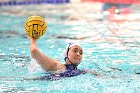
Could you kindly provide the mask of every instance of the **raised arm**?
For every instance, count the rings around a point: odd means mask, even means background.
[[[57,62],[50,58],[46,56],[38,50],[36,43],[37,40],[32,38],[30,38],[31,46],[30,44],[30,49],[31,55],[37,62],[42,68],[43,69],[46,71],[54,71],[61,70],[65,70],[65,66],[62,64],[58,62]]]

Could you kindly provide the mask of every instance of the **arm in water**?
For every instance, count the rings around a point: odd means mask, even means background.
[[[100,74],[95,71],[96,70],[85,69],[84,72],[86,73],[90,73],[96,76],[100,76],[98,77],[104,76]]]

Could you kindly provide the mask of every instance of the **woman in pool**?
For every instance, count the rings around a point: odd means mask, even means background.
[[[65,62],[67,63],[63,64],[52,59],[46,56],[38,50],[36,42],[37,42],[37,40],[32,38],[30,38],[30,43],[31,41],[30,48],[31,55],[42,68],[43,69],[46,71],[56,71],[60,72],[58,76],[58,73],[57,76],[66,77],[76,76],[81,74],[90,73],[88,72],[95,74],[93,75],[97,75],[95,71],[91,71],[87,70],[85,71],[77,69],[77,68],[81,61],[82,60],[83,52],[82,48],[78,45],[73,43],[70,43],[66,49],[65,58]],[[56,74],[55,75],[56,77]]]

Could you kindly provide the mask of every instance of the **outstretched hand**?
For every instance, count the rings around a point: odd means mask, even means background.
[[[27,35],[26,35],[28,39],[30,39],[31,44],[32,43],[36,43],[37,39],[32,38]]]
[[[104,76],[98,73],[94,70],[90,70],[88,69],[84,71],[86,71],[86,73],[90,73],[96,76],[100,76],[98,77]]]

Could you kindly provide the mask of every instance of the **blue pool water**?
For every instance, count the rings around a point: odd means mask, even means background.
[[[139,93],[140,91],[140,57],[139,59],[140,51],[139,49],[140,45],[139,41],[140,39],[140,26],[139,28],[140,22],[134,21],[119,23],[109,22],[104,18],[101,20],[87,21],[85,17],[82,17],[81,21],[75,17],[75,20],[69,20],[74,14],[71,13],[76,13],[74,9],[72,9],[67,5],[63,5],[59,6],[55,5],[31,5],[29,6],[17,6],[1,7],[0,14],[0,69],[0,92],[5,93],[41,93]],[[48,80],[27,80],[27,78],[33,78],[38,77],[46,75],[30,56],[29,47],[30,43],[28,39],[26,38],[24,30],[23,25],[29,15],[40,15],[44,17],[47,23],[48,28],[46,33],[38,41],[38,45],[41,51],[45,54],[54,59],[56,59],[64,63],[63,56],[63,52],[68,42],[76,42],[80,43],[84,51],[83,62],[79,65],[78,69],[88,69],[95,70],[104,76],[98,77],[91,74],[86,74],[54,81]],[[83,14],[78,16],[84,16]]]

